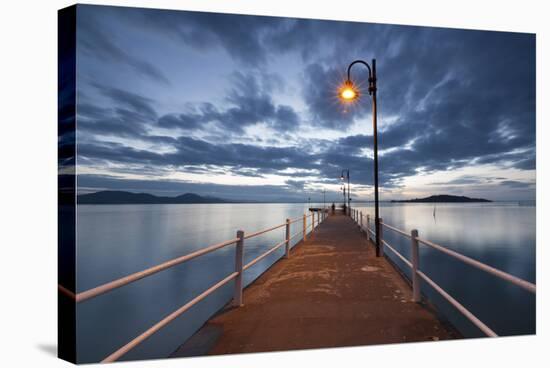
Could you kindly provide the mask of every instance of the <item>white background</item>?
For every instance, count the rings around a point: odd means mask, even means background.
[[[0,115],[0,178],[0,365],[4,367],[62,367],[70,364],[56,359],[56,264],[57,224],[56,220],[57,190],[57,9],[70,5],[69,1],[11,1],[2,2],[0,28],[0,87],[2,92]],[[86,1],[91,3],[300,17],[365,21],[371,22],[530,32],[537,34],[537,336],[422,343],[276,353],[118,363],[126,367],[260,367],[302,366],[333,367],[352,365],[376,367],[408,366],[439,367],[500,367],[549,366],[550,360],[548,285],[548,236],[543,232],[548,230],[548,198],[543,188],[548,188],[548,116],[550,51],[550,22],[544,1],[425,1],[355,0],[326,2],[297,0],[243,1],[188,0],[184,1]]]

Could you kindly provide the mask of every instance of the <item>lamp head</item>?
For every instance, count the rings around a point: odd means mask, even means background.
[[[352,102],[359,98],[360,92],[356,85],[350,80],[348,78],[339,89],[339,96],[342,102]]]

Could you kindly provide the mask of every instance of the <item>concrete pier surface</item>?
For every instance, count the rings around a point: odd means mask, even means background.
[[[289,259],[281,259],[244,290],[244,305],[240,307],[227,307],[211,319],[193,336],[173,353],[173,357],[219,354],[276,351],[442,340],[460,337],[452,328],[440,321],[432,309],[422,304],[412,302],[411,288],[385,257],[376,258],[373,243],[369,244],[365,236],[349,216],[335,215],[327,218],[305,241],[300,242],[292,249]]]

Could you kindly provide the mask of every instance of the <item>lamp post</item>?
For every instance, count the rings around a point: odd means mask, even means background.
[[[341,188],[343,195],[343,202],[345,208],[346,202],[346,193],[345,186],[343,183]]]
[[[356,64],[363,64],[368,70],[369,75],[368,84],[369,82],[368,92],[372,97],[373,131],[374,149],[374,180],[375,214],[376,246],[376,254],[378,258],[380,255],[380,229],[379,206],[378,166],[378,153],[377,130],[377,100],[376,96],[377,88],[376,65],[376,60],[372,58],[372,67],[366,62],[362,60],[355,60],[348,66],[347,73],[347,79],[340,89],[339,94],[342,101],[347,102],[352,102],[356,100],[360,97],[360,91],[356,85],[351,81],[351,68]]]
[[[342,182],[347,176],[347,187],[348,185],[347,193],[347,197],[346,195],[345,186],[345,182],[344,185],[344,200],[347,207],[347,210],[349,214],[350,212],[350,202],[351,198],[350,187],[350,174],[349,169],[343,169],[341,173],[341,178]],[[346,173],[346,177],[344,177],[344,173]]]

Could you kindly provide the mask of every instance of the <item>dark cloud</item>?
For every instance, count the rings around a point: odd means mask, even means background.
[[[223,49],[236,61],[248,67],[264,67],[272,56],[297,52],[304,61],[335,59],[342,61],[350,51],[359,54],[366,49],[375,48],[391,54],[395,46],[385,41],[390,37],[400,44],[405,42],[396,39],[402,35],[386,25],[339,21],[303,19],[201,12],[151,9],[121,8],[112,7],[104,10],[133,27],[158,32],[162,35],[180,41],[201,51],[218,47]],[[326,56],[326,50],[333,51]],[[423,30],[420,26],[416,30]]]
[[[185,131],[204,130],[207,123],[214,123],[221,127],[226,136],[243,133],[245,127],[262,123],[281,133],[298,129],[300,118],[291,106],[276,104],[270,94],[273,90],[279,88],[277,78],[272,75],[252,73],[236,73],[232,76],[233,86],[226,97],[229,106],[225,109],[221,109],[208,102],[191,105],[184,112],[167,114],[158,117],[155,106],[156,102],[151,99],[132,92],[97,84],[92,84],[103,96],[109,99],[114,107],[110,108],[105,108],[93,105],[88,102],[80,102],[78,112],[80,129],[94,134],[115,135],[130,137],[146,141],[153,139],[158,141],[159,137],[149,137],[149,130],[155,126],[167,129],[180,129]],[[167,138],[162,143],[175,143]]]
[[[81,49],[87,56],[96,58],[104,62],[107,61],[126,65],[138,73],[152,80],[168,85],[170,82],[163,72],[149,62],[140,59],[132,55],[116,44],[115,39],[112,32],[107,34],[104,23],[100,22],[101,14],[97,15],[92,9],[100,9],[96,7],[87,7],[87,12],[79,12],[77,27],[77,41]]]
[[[229,103],[233,106],[224,111],[217,114],[216,119],[225,126],[229,128],[241,131],[244,126],[253,125],[259,123],[266,123],[276,130],[284,132],[289,130],[296,129],[300,119],[292,107],[284,105],[276,105],[271,97],[271,93],[274,89],[272,76],[262,74],[237,72],[233,74],[233,87],[229,92],[226,98]]]
[[[516,188],[526,188],[534,186],[534,183],[530,182],[521,181],[513,180],[505,180],[500,183],[500,184],[507,187]]]
[[[178,128],[186,130],[200,129],[205,123],[214,122],[226,129],[227,134],[236,134],[243,133],[245,127],[257,124],[264,123],[279,132],[295,130],[300,123],[300,118],[291,106],[279,105],[274,102],[270,92],[277,88],[277,77],[252,72],[248,73],[237,72],[232,75],[232,87],[225,97],[229,105],[226,109],[221,109],[208,102],[201,103],[194,106],[188,111],[182,113],[170,114],[161,117],[158,122],[159,126],[166,128]]]
[[[485,184],[492,183],[499,178],[491,177],[481,177],[469,175],[464,175],[457,178],[448,181],[440,182],[434,182],[429,184],[434,185],[470,185]]]
[[[104,95],[110,98],[115,104],[119,110],[136,116],[140,116],[147,119],[152,120],[156,119],[157,114],[153,106],[153,100],[142,96],[138,94],[126,91],[116,88],[108,87],[99,85],[95,85],[100,91]]]
[[[297,189],[301,191],[304,191],[305,181],[300,181],[294,180],[288,179],[290,180],[286,180],[285,182],[290,188]]]
[[[158,123],[159,126],[165,128],[177,128],[187,130],[191,130],[198,129],[201,125],[204,120],[202,115],[196,114],[185,114],[168,114],[163,116],[159,118]]]
[[[198,166],[203,165],[210,165],[231,167],[234,172],[239,174],[242,169],[245,175],[267,173],[272,173],[291,168],[305,168],[310,169],[317,168],[316,157],[308,154],[295,147],[264,147],[234,143],[224,144],[214,144],[194,138],[182,136],[176,139],[172,146],[175,152],[165,153],[158,153],[146,150],[129,147],[119,143],[107,142],[81,143],[79,147],[79,152],[83,157],[95,159],[99,162],[109,162],[127,164],[156,165],[160,166],[181,167],[188,165]]]
[[[78,115],[78,129],[87,132],[94,134],[98,134],[129,137],[135,138],[145,136],[152,125],[157,119],[157,114],[154,107],[154,101],[150,99],[134,93],[115,88],[94,84],[95,87],[101,94],[109,99],[115,107],[113,108],[104,108],[93,105],[89,103],[78,103],[77,113]]]
[[[102,11],[117,17],[122,21],[136,28],[159,32],[166,37],[170,37],[202,51],[215,47],[221,47],[232,57],[247,66],[258,66],[267,62],[266,46],[264,40],[268,38],[271,32],[281,27],[282,18],[238,15],[187,11],[177,11],[153,9],[123,8],[111,7]]]
[[[104,119],[110,117],[112,113],[110,109],[97,106],[84,102],[79,102],[78,105],[78,111],[77,111],[79,115],[90,119]]]

